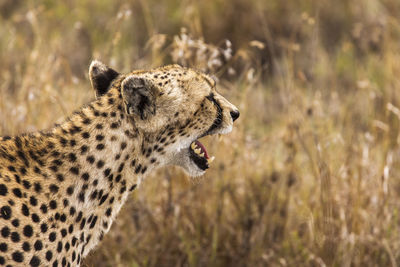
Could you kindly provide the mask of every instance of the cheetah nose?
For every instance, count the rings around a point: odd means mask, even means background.
[[[239,118],[240,114],[239,110],[233,110],[235,111],[231,111],[230,114],[233,120],[234,121]]]

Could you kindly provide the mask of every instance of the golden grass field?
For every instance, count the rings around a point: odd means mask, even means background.
[[[151,175],[129,199],[103,242],[84,262],[84,266],[396,266],[400,260],[400,0],[306,0],[302,1],[252,0],[179,1],[175,0],[97,1],[93,0],[42,1],[0,0],[0,135],[11,135],[48,128],[94,97],[88,78],[87,71],[91,59],[96,58],[123,72],[173,63],[200,69],[219,78],[219,91],[240,109],[241,115],[232,133],[221,139],[210,137],[204,142],[216,159],[204,178],[189,179],[177,168],[162,169]]]

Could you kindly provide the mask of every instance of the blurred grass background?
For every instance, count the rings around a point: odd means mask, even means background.
[[[86,72],[91,59],[96,58],[123,72],[138,68],[148,68],[174,62],[213,74],[219,79],[219,90],[242,111],[233,132],[221,140],[211,137],[206,140],[210,153],[216,155],[216,162],[203,178],[190,180],[177,168],[162,169],[152,175],[128,201],[104,241],[84,262],[84,266],[397,266],[400,262],[400,150],[399,146],[400,92],[400,2],[396,0],[306,0],[302,1],[254,0],[171,0],[97,1],[91,0],[67,1],[0,0],[0,135],[16,134],[50,127],[93,98]]]

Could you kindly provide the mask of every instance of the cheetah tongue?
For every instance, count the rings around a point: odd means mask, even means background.
[[[203,157],[206,159],[207,159],[208,163],[211,163],[214,159],[214,157],[212,157],[210,158],[205,147],[202,143],[197,140],[193,141],[190,147],[198,156]]]

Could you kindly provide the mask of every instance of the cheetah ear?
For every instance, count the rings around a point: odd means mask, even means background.
[[[96,98],[98,98],[103,95],[106,94],[109,89],[110,86],[112,81],[120,74],[108,66],[107,66],[101,62],[96,60],[93,60],[89,68],[89,75],[92,86],[92,87],[95,91]]]
[[[121,85],[122,89],[122,96],[124,101],[126,113],[138,116],[142,120],[148,119],[156,113],[156,89],[151,83],[151,82],[143,78],[138,77],[134,76],[129,76],[123,81]]]

